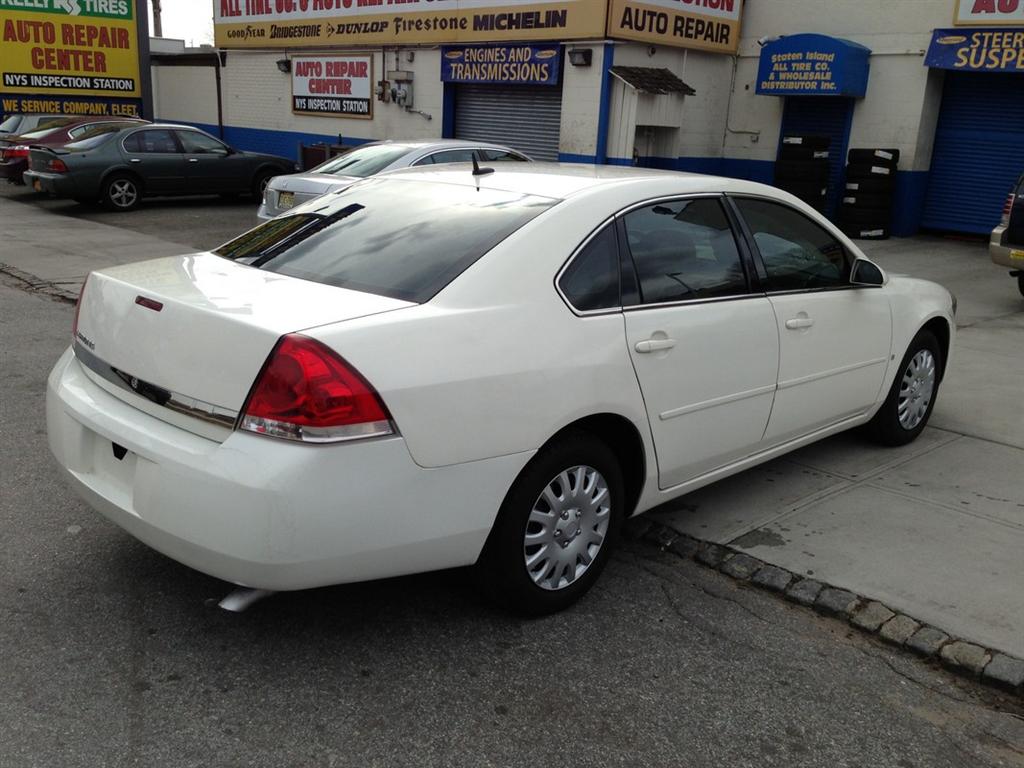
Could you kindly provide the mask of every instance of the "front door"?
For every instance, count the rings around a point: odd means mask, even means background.
[[[643,206],[623,215],[623,228],[638,278],[641,303],[625,310],[627,343],[642,390],[656,449],[660,488],[670,488],[758,451],[772,408],[778,364],[778,334],[770,301],[762,295],[752,294],[734,234],[719,198],[687,198]]]
[[[247,172],[247,163],[244,157],[233,151],[223,143],[206,134],[196,130],[178,130],[176,133],[185,153],[186,191],[190,194],[216,194],[248,191],[248,187],[251,182]]]
[[[852,260],[840,242],[821,226],[790,206],[758,198],[735,198],[735,202],[752,235],[764,270],[763,281],[773,308],[780,341],[778,389],[766,437],[767,444],[778,444],[867,412],[877,401],[890,358],[892,320],[888,298],[881,287],[854,287],[848,282]]]

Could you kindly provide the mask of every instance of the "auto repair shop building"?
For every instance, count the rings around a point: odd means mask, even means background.
[[[215,0],[217,54],[154,55],[154,108],[158,118],[198,124],[237,146],[299,157],[299,146],[322,143],[352,145],[371,140],[453,137],[509,143],[539,160],[649,166],[712,173],[772,182],[783,135],[829,135],[831,212],[843,190],[847,148],[896,148],[900,154],[893,193],[893,234],[909,235],[921,228],[985,234],[998,220],[1005,196],[1024,165],[1024,0],[771,0],[555,0],[518,4],[511,0]]]

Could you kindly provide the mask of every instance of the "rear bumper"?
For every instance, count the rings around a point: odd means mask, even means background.
[[[428,470],[415,465],[401,437],[327,446],[300,445],[235,431],[221,444],[144,414],[95,385],[69,350],[60,359],[49,377],[46,412],[50,447],[66,478],[88,504],[142,542],[190,567],[237,584],[275,590],[299,589],[472,564],[477,559],[506,491],[529,457],[528,453]],[[112,442],[128,450],[122,459],[115,458]]]
[[[66,198],[74,197],[78,191],[70,175],[44,172],[40,171],[26,170],[23,175],[26,184],[39,191],[55,197]]]
[[[23,183],[23,173],[27,170],[28,164],[26,160],[22,158],[7,160],[0,160],[0,178],[6,179],[14,183]]]
[[[1024,270],[1024,244],[1016,246],[1007,245],[1005,241],[1006,226],[1000,225],[993,230],[990,237],[989,250],[991,259],[995,264],[1015,270]]]

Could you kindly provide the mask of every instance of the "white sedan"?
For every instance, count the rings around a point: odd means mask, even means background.
[[[465,165],[402,171],[366,180],[260,226],[214,251],[114,267],[90,274],[76,314],[73,342],[48,378],[47,416],[50,446],[68,479],[88,503],[137,538],[182,563],[239,585],[270,590],[291,590],[474,564],[491,592],[519,611],[539,614],[567,607],[592,585],[607,562],[624,518],[832,434],[864,424],[883,444],[902,444],[917,438],[928,420],[952,348],[955,302],[946,289],[922,280],[886,275],[834,226],[796,198],[773,188],[738,180],[652,171],[523,163],[475,170]]]

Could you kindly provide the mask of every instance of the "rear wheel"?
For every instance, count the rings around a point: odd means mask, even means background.
[[[886,400],[867,427],[877,441],[885,445],[894,446],[904,445],[915,440],[925,427],[930,417],[938,390],[941,350],[935,337],[929,330],[921,330],[912,341],[904,357]]]
[[[615,545],[624,511],[622,472],[612,451],[603,443],[585,432],[573,432],[539,452],[516,480],[505,499],[477,567],[489,592],[499,601],[524,614],[541,615],[563,610],[584,595],[599,577]]]
[[[102,197],[103,204],[110,210],[121,211],[128,211],[137,207],[141,199],[141,186],[136,178],[126,175],[114,175],[104,182]]]
[[[1024,274],[1022,274],[1017,277],[1019,291],[1024,297]]]

